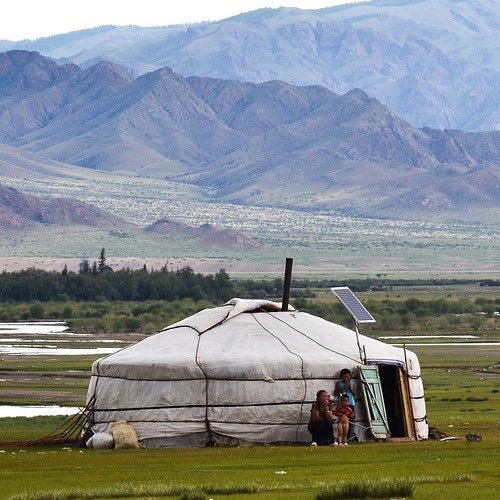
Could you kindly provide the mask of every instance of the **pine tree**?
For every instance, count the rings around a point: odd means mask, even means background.
[[[79,265],[79,271],[82,275],[83,274],[89,273],[90,269],[89,262],[87,259],[85,259],[81,261]]]
[[[98,272],[99,274],[103,273],[107,266],[106,265],[106,259],[105,252],[105,248],[103,247],[100,252],[99,260],[98,265]]]

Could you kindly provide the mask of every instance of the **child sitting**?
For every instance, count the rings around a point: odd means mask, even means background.
[[[340,396],[344,394],[349,397],[349,404],[354,412],[356,402],[357,392],[352,380],[351,379],[351,370],[345,368],[340,371],[340,379],[336,382],[334,390],[334,395],[339,397],[339,403],[340,401]],[[349,431],[348,440],[355,438],[354,431],[354,426],[350,426],[355,422],[350,418],[351,425],[349,426]]]
[[[349,420],[351,419],[353,420],[355,416],[354,411],[349,404],[349,397],[346,393],[341,396],[341,402],[332,410],[332,414],[338,416],[337,427],[337,438],[339,445],[347,445],[347,439],[350,425]]]

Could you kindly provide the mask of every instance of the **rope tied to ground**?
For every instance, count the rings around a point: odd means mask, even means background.
[[[93,407],[96,399],[92,397],[85,407],[81,408],[77,414],[71,416],[67,419],[58,427],[48,434],[40,438],[32,440],[6,441],[0,442],[0,446],[26,446],[49,445],[77,445],[81,439],[81,434],[82,430],[87,428],[91,421],[93,416]]]

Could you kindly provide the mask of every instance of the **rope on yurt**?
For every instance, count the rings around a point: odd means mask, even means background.
[[[197,365],[203,374],[205,379],[205,417],[204,421],[208,435],[209,439],[209,444],[214,444],[213,434],[211,429],[210,422],[208,417],[209,401],[208,390],[209,392],[209,379],[207,374],[201,365],[198,359],[201,337],[201,333],[199,333],[198,337],[196,350],[195,357],[195,361]]]
[[[360,359],[356,359],[349,356],[345,354],[340,353],[324,345],[312,338],[307,334],[291,325],[282,319],[276,316],[270,312],[269,314],[279,321],[283,323],[293,330],[307,338],[311,341],[315,343],[324,349],[355,362],[355,363],[359,363]],[[361,362],[363,361],[361,358]]]
[[[336,354],[340,356],[348,359],[358,364],[359,360],[338,352],[324,345],[312,338],[307,334],[291,325],[287,322],[272,313],[268,313],[277,320],[283,323],[293,330],[315,343],[324,349],[328,351]],[[366,364],[366,352],[364,361],[360,356],[360,360],[362,364]],[[355,424],[358,425],[360,424]]]
[[[281,343],[285,348],[289,352],[293,355],[297,356],[300,360],[301,364],[301,373],[302,379],[304,383],[304,391],[302,400],[300,403],[300,415],[302,415],[306,397],[307,397],[307,380],[304,375],[304,360],[300,354],[294,352],[278,337],[269,330],[259,321],[254,313],[251,313],[255,321],[268,333]],[[296,441],[300,440],[299,439],[299,431],[302,424],[299,422],[296,429]],[[274,317],[273,315],[270,316]]]
[[[405,373],[407,378],[412,380],[416,380],[420,378],[421,378],[421,374],[417,375],[412,375],[410,374],[408,362],[407,357],[407,353],[406,344],[403,344],[404,355],[405,361]],[[416,398],[415,398],[413,399],[418,399]]]
[[[93,407],[96,397],[98,384],[101,376],[100,370],[100,366],[101,362],[113,355],[136,344],[140,342],[139,340],[133,344],[124,347],[114,352],[100,358],[94,363],[93,367],[95,367],[95,376],[93,373],[91,376],[95,377],[95,382],[92,395],[89,399],[87,406],[91,405]]]
[[[28,440],[8,441],[0,442],[0,446],[26,446],[49,445],[75,445],[79,444],[81,431],[87,426],[92,417],[93,407],[95,401],[92,397],[85,407],[81,408],[77,414],[73,415],[67,419],[58,427],[48,434],[40,438],[33,440]]]

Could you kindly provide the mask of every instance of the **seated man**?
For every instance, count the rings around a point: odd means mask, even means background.
[[[312,435],[312,441],[311,446],[321,445],[329,445],[334,443],[333,423],[332,406],[330,402],[328,393],[324,390],[320,390],[316,396],[316,402],[312,404],[310,420],[307,428]]]

